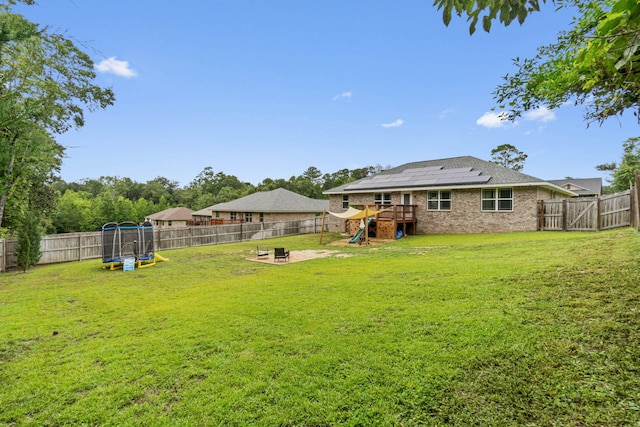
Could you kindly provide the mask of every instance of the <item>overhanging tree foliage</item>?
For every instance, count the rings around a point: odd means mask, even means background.
[[[450,23],[453,13],[459,16],[466,15],[467,19],[470,24],[469,29],[470,35],[475,32],[478,21],[481,19],[483,29],[489,33],[492,23],[496,19],[506,26],[510,24],[516,19],[521,25],[530,13],[536,11],[540,10],[540,0],[439,0],[435,0],[434,4],[440,10],[442,10],[443,20],[446,26]],[[542,0],[542,4],[546,1]]]
[[[557,108],[570,101],[585,107],[585,121],[602,123],[608,118],[621,115],[630,108],[640,119],[640,74],[637,70],[640,58],[637,51],[640,46],[640,4],[633,0],[620,0],[613,2],[598,0],[588,3],[580,1],[574,2],[581,16],[573,21],[574,28],[559,35],[557,43],[539,48],[536,57],[527,59],[516,59],[514,63],[518,69],[516,74],[504,76],[504,83],[497,88],[495,95],[499,104],[504,107],[508,106],[512,118],[543,105],[549,108]]]
[[[640,65],[640,4],[635,0],[569,0],[553,2],[560,8],[575,8],[576,15],[569,30],[559,34],[556,43],[540,47],[535,57],[527,59],[515,58],[516,74],[505,76],[503,84],[499,85],[494,94],[501,108],[509,108],[511,119],[519,116],[523,112],[541,107],[556,108],[568,102],[572,102],[585,108],[585,118],[588,123],[595,122],[601,123],[608,118],[621,115],[626,110],[633,110],[640,120],[640,74],[637,70]],[[531,12],[539,9],[539,2],[535,0],[454,0],[436,0],[435,4],[443,11],[443,20],[447,25],[453,12],[466,16],[470,22],[470,31],[473,32],[481,15],[484,30],[489,31],[493,20],[498,19],[507,26],[516,18],[521,24]]]
[[[6,4],[0,4],[0,226],[5,225],[5,210],[7,205],[27,198],[22,193],[32,185],[39,185],[49,179],[60,163],[64,150],[53,139],[53,134],[62,133],[73,127],[83,127],[85,110],[91,111],[113,104],[115,98],[112,90],[101,88],[93,83],[96,76],[93,61],[70,40],[59,34],[52,33],[46,28],[40,28],[20,15],[12,12],[10,5],[16,2],[10,1]],[[33,4],[27,0],[22,3]]]

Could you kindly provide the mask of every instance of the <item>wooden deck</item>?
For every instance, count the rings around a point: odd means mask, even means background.
[[[416,205],[369,205],[368,208],[371,209],[385,209],[385,211],[378,215],[378,220],[388,221],[390,220],[395,221],[398,223],[412,223],[417,221],[416,214]]]
[[[416,205],[374,205],[366,205],[367,209],[376,210],[382,209],[386,210],[378,215],[375,222],[375,234],[377,237],[395,239],[398,230],[402,231],[403,235],[416,234],[417,221],[416,212]]]

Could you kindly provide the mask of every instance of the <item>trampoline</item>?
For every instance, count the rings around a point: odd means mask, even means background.
[[[145,222],[141,224],[137,224],[132,222],[124,222],[120,223],[107,223],[102,226],[102,262],[109,265],[102,268],[113,270],[123,268],[126,261],[134,260],[135,266],[139,268],[150,266],[155,264],[155,260],[153,236],[153,225],[149,222]]]

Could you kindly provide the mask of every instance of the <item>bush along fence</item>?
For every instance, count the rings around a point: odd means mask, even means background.
[[[256,240],[262,240],[279,237],[319,233],[322,227],[322,217],[317,217],[304,220],[287,221],[268,223],[247,223],[228,225],[187,227],[172,229],[154,228],[154,250],[158,251],[188,247],[220,244]],[[93,259],[98,259],[102,257],[102,235],[100,231],[84,233],[72,233],[42,236],[41,249],[42,256],[38,265]],[[17,267],[16,258],[17,239],[0,239],[0,273]],[[329,230],[325,224],[325,232]]]

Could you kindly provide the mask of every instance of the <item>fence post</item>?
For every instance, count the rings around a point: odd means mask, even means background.
[[[545,218],[544,213],[545,215],[544,208],[544,200],[539,200],[538,203],[538,231],[544,231],[544,224]]]
[[[562,206],[562,218],[561,216],[562,224],[562,231],[567,231],[567,211],[568,203],[567,199],[563,199]]]
[[[6,267],[6,239],[2,238],[4,239],[0,239],[0,273],[4,272]]]

